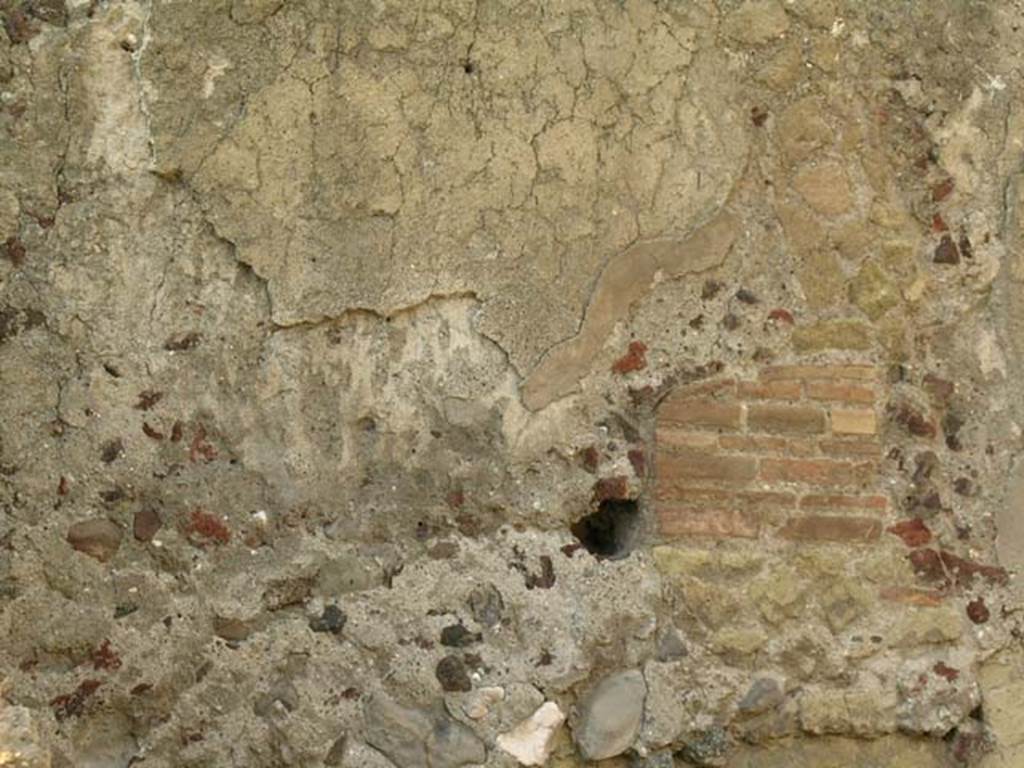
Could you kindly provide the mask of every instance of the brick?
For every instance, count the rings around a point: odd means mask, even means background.
[[[922,607],[936,607],[942,604],[944,597],[943,593],[936,590],[929,590],[898,586],[882,587],[879,591],[879,597],[887,601]]]
[[[753,431],[811,434],[825,432],[825,413],[817,407],[799,406],[773,405],[750,405],[748,412],[748,428]]]
[[[871,387],[839,381],[825,380],[818,381],[807,381],[806,386],[806,391],[808,398],[821,401],[826,401],[869,404],[875,402],[875,392]]]
[[[752,452],[786,452],[789,447],[789,442],[786,438],[765,436],[727,435],[723,435],[718,438],[718,445],[724,450]]]
[[[796,502],[796,498],[795,494],[777,492],[757,491],[751,491],[749,492],[741,492],[736,495],[737,502],[742,506],[753,507],[755,508],[768,506],[776,508],[793,508]]]
[[[663,449],[670,451],[682,449],[714,449],[718,444],[718,435],[710,433],[700,433],[690,432],[683,429],[673,428],[669,425],[658,425],[656,432],[656,445],[659,450]]]
[[[757,538],[759,530],[759,517],[754,511],[729,508],[715,509],[698,509],[672,505],[661,505],[657,514],[660,534],[668,537],[685,536],[703,536],[749,538]]]
[[[671,397],[691,398],[696,397],[714,397],[719,398],[730,397],[735,394],[736,383],[735,379],[717,379],[712,381],[703,381],[679,386],[673,392]]]
[[[664,495],[656,495],[656,499],[682,503],[689,506],[733,506],[735,497],[732,492],[716,489],[673,485],[670,494]]]
[[[887,528],[887,532],[895,535],[902,539],[905,545],[909,547],[918,547],[929,543],[932,538],[931,532],[921,518],[914,518],[913,519],[901,521]]]
[[[808,508],[845,510],[853,509],[883,511],[887,510],[888,502],[887,497],[876,495],[863,496],[857,495],[833,495],[811,494],[803,497],[800,502],[801,508]]]
[[[869,381],[877,379],[877,370],[874,366],[860,365],[814,366],[795,365],[791,366],[768,366],[761,370],[759,377],[761,381],[772,381],[782,379],[803,379],[807,380],[824,379],[844,379],[860,381]]]
[[[753,399],[800,400],[802,393],[802,383],[798,380],[778,380],[766,382],[739,382],[737,386],[737,394],[740,398]]]
[[[866,542],[877,539],[881,532],[881,522],[875,518],[810,515],[802,517],[790,519],[778,533],[781,537],[793,540],[812,541]]]
[[[876,467],[872,462],[857,463],[822,459],[766,459],[761,460],[760,469],[760,479],[770,482],[800,483],[831,486],[851,486],[863,484],[874,478]]]
[[[871,435],[877,433],[877,418],[873,409],[833,409],[830,414],[833,433],[839,435]]]
[[[740,427],[742,416],[742,407],[736,403],[719,401],[708,398],[673,398],[664,401],[659,410],[659,419],[668,423],[686,426],[713,429],[736,430]]]
[[[853,439],[845,440],[821,440],[819,446],[821,453],[830,456],[866,457],[877,458],[881,452],[881,446],[876,440]]]
[[[678,483],[683,480],[685,485],[692,481],[714,481],[732,484],[744,484],[754,479],[757,473],[757,459],[747,456],[722,456],[691,451],[658,456],[658,484]]]
[[[819,456],[820,452],[816,441],[812,439],[800,438],[792,438],[787,441],[786,454],[791,457],[799,456],[806,457]]]

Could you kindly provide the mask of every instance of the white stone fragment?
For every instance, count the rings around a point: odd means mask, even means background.
[[[556,703],[548,701],[543,704],[528,718],[522,721],[511,730],[498,736],[497,741],[498,747],[515,758],[522,766],[544,766],[551,752],[555,733],[565,720],[565,715]]]

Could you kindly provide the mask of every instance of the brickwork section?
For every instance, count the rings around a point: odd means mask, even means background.
[[[879,415],[882,385],[877,368],[868,365],[802,366],[766,366],[755,380],[725,379],[682,388],[669,395],[659,408],[656,425],[655,504],[660,534],[668,538],[697,536],[753,538],[768,534],[788,541],[866,543],[880,538],[888,501],[879,491],[878,464],[880,460]],[[902,596],[889,598],[910,602],[921,597]]]

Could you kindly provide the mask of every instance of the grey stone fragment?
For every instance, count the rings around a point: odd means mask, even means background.
[[[675,627],[670,625],[659,631],[657,639],[656,656],[657,661],[662,662],[673,661],[686,656],[688,652],[680,634]]]
[[[764,677],[755,680],[744,697],[737,706],[741,712],[747,714],[760,714],[776,707],[784,700],[783,692],[779,684],[775,679]]]
[[[504,604],[501,594],[493,584],[485,584],[474,589],[470,594],[468,600],[468,606],[475,620],[480,624],[486,627],[492,627],[498,624],[501,619],[504,608]]]
[[[637,670],[630,670],[607,677],[587,694],[580,705],[574,731],[574,739],[585,760],[601,760],[621,754],[630,747],[638,735],[642,720],[646,688],[642,674]]]
[[[321,565],[317,578],[317,592],[325,597],[329,597],[372,589],[382,584],[384,580],[382,568],[371,558],[351,553],[343,553]]]
[[[376,695],[367,704],[364,710],[366,725],[366,741],[389,759],[399,768],[456,768],[463,765],[483,763],[486,759],[486,750],[482,741],[466,726],[452,719],[439,708],[431,711],[403,706],[382,695]]]
[[[630,764],[630,768],[675,768],[676,764],[671,750],[665,750],[642,756],[635,754]]]

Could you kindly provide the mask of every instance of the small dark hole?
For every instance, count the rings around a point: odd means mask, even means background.
[[[472,61],[468,61],[463,62],[463,70],[465,74],[470,75],[474,74],[476,71],[476,67]]]
[[[574,523],[570,528],[572,533],[589,553],[600,558],[615,558],[627,556],[631,549],[640,518],[638,506],[636,500],[610,499],[601,502],[597,510]]]

